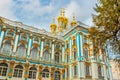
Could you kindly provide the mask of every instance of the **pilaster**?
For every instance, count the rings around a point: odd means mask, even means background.
[[[0,41],[0,48],[1,48],[4,37],[5,31],[5,26],[3,26],[3,28],[1,30]]]
[[[41,44],[41,50],[40,57],[42,60],[43,55],[43,51],[44,43],[44,37],[42,37]]]
[[[53,39],[52,46],[52,63],[54,60],[54,55],[55,51],[54,44],[55,46],[55,41]]]
[[[30,51],[32,44],[32,34],[30,34],[30,36],[28,40],[30,40],[28,42],[28,46],[27,57],[30,55]]]
[[[15,43],[13,50],[14,54],[16,51],[18,42],[20,31],[18,29],[18,33],[17,31],[15,39],[14,45]]]

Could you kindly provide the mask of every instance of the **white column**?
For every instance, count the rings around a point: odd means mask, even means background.
[[[69,44],[70,50],[70,69],[69,67],[70,73],[70,80],[72,80],[72,72],[73,74],[72,70],[72,66],[71,62],[72,56],[72,41],[70,37],[70,44],[69,42],[70,46]]]
[[[30,36],[28,46],[28,51],[27,56],[31,55],[30,54],[31,45],[32,41],[32,36]]]
[[[107,75],[106,66],[107,65],[103,64],[103,71],[104,75],[103,73],[104,79],[105,80],[107,80]]]
[[[91,67],[92,65],[92,79],[98,79],[98,66],[96,62],[92,62]]]
[[[42,58],[43,57],[43,53],[44,41],[44,37],[42,37],[41,44],[41,50],[40,57]]]
[[[64,57],[65,59],[64,54],[65,56],[64,51],[64,45],[62,45],[62,62],[64,62]]]
[[[13,52],[16,52],[17,48],[18,40],[19,36],[19,32],[17,32],[15,39],[15,44],[13,50]]]
[[[54,50],[55,52],[54,45],[55,44],[54,41],[53,39],[52,46],[52,61],[54,61],[54,52],[55,54]]]
[[[0,47],[1,49],[3,38],[4,38],[5,28],[2,28],[2,30],[0,38]]]
[[[109,70],[110,80],[113,80],[112,72],[111,67],[112,66],[109,66]]]

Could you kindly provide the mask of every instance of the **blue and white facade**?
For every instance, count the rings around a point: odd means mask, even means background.
[[[89,34],[85,25],[79,22],[78,21],[76,25],[65,31],[61,35],[57,34],[53,34],[42,29],[38,29],[30,26],[25,25],[19,22],[15,22],[2,17],[0,19],[0,79],[15,80],[112,80],[111,68],[109,62],[106,51],[101,52],[98,54],[94,55],[93,49],[94,49],[92,42],[89,38]]]

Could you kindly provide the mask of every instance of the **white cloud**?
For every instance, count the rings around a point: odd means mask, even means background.
[[[8,19],[17,20],[17,18],[15,16],[13,12],[13,6],[14,4],[12,0],[3,0],[5,1],[1,1],[0,4],[0,16],[8,18]]]

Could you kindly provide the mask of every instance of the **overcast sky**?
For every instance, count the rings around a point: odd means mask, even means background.
[[[65,8],[65,10],[66,14],[65,14],[69,19],[70,22],[72,18],[72,14],[74,13],[76,17],[77,20],[82,22],[86,24],[87,25],[92,26],[93,24],[92,20],[92,16],[91,15],[96,12],[93,9],[94,6],[95,8],[95,4],[99,1],[97,0],[1,0],[0,3],[0,16],[10,19],[10,20],[23,22],[25,24],[39,28],[43,28],[49,31],[50,28],[49,28],[51,21],[52,23],[52,18],[55,17],[56,19],[56,24],[57,22],[57,18],[59,14],[59,12],[61,8]]]

